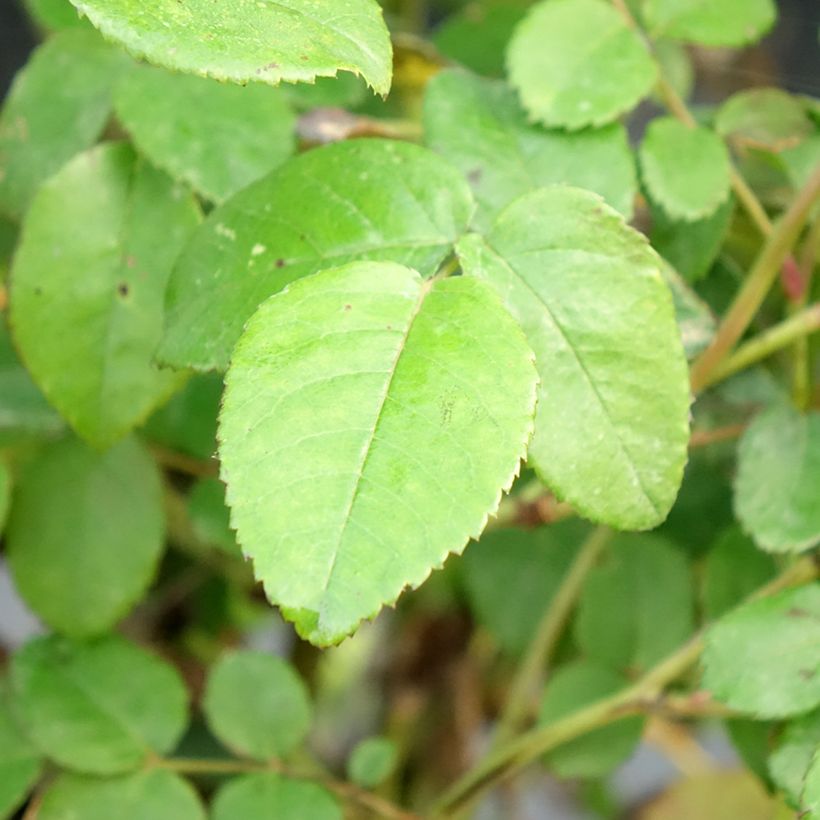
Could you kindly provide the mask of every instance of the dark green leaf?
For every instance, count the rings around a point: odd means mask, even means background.
[[[236,778],[221,788],[217,794],[212,807],[212,820],[279,820],[342,820],[343,813],[333,796],[320,786],[313,783],[291,780],[272,773],[259,773]]]
[[[703,660],[705,671],[703,685],[718,699],[732,708],[764,718],[785,717],[807,711],[820,704],[820,584],[816,583],[808,586],[789,590],[741,606],[723,617],[707,633],[706,649]]]
[[[303,153],[231,199],[211,214],[182,255],[169,285],[167,305],[167,330],[159,357],[173,365],[209,369],[227,367],[230,353],[246,321],[262,301],[291,282],[323,268],[360,259],[397,261],[431,275],[467,224],[473,208],[469,187],[459,174],[434,153],[413,145],[394,141],[369,139],[343,142]]]
[[[164,292],[172,262],[199,219],[195,201],[166,176],[135,157],[128,145],[109,142],[77,157],[41,188],[25,220],[22,240],[14,261],[10,320],[23,360],[45,394],[82,437],[97,447],[107,447],[140,422],[180,385],[181,374],[160,371],[151,359],[161,336]]]
[[[115,110],[118,118],[132,137],[137,148],[153,163],[176,179],[182,180],[210,200],[221,201],[273,169],[293,153],[295,120],[282,91],[260,84],[240,86],[192,76],[178,74],[149,66],[137,66],[122,81],[115,95]]]
[[[4,680],[0,678],[0,818],[10,817],[37,780],[42,768],[42,762],[39,754],[22,732],[12,712]]]
[[[291,666],[280,658],[259,652],[243,651],[225,655],[210,673],[203,703],[206,718],[211,729],[220,740],[237,753],[261,760],[284,756],[293,751],[304,739],[310,726],[312,709],[306,688]]]
[[[55,32],[67,28],[90,25],[80,15],[69,0],[24,0],[24,4],[29,14],[38,26],[47,32]]]
[[[42,752],[67,769],[96,774],[122,773],[138,768],[150,753],[165,754],[174,748],[187,724],[187,692],[176,671],[158,658],[118,637],[111,636],[91,643],[75,643],[56,637],[37,638],[15,654],[11,667],[12,687],[21,718],[28,734]]]
[[[129,64],[126,57],[104,42],[92,30],[74,29],[56,34],[36,51],[26,66],[17,76],[0,113],[0,210],[18,219],[25,212],[38,187],[74,155],[92,145],[101,133],[110,114],[112,89],[121,72]]]
[[[619,124],[572,133],[556,129],[548,130],[528,122],[512,91],[502,83],[484,80],[461,71],[442,71],[427,86],[424,114],[426,139],[430,147],[442,154],[465,174],[475,194],[478,206],[475,223],[480,227],[488,227],[499,212],[517,197],[544,185],[566,183],[601,194],[608,203],[629,218],[632,214],[636,184],[634,167],[624,127]]]
[[[478,536],[516,475],[532,428],[536,375],[527,341],[489,287],[466,276],[424,281],[415,271],[390,263],[362,262],[323,272],[295,283],[263,304],[247,325],[228,372],[220,426],[222,469],[238,539],[272,601],[280,605],[302,635],[320,646],[337,642],[398,597],[405,586],[416,587],[452,552],[461,552],[469,538]]]
[[[164,518],[161,479],[152,459],[134,439],[127,439],[101,455],[74,439],[48,446],[25,469],[18,482],[7,536],[8,560],[18,590],[35,612],[55,630],[77,637],[100,634],[121,619],[144,593],[153,578],[164,546]]]
[[[225,502],[225,485],[217,479],[205,478],[196,482],[190,493],[188,501],[188,512],[195,535],[201,542],[233,555],[238,555],[239,551],[234,533],[230,526],[230,514]]]
[[[523,328],[534,351],[541,380],[535,433],[527,457],[550,488],[585,516],[628,530],[654,527],[666,517],[680,485],[686,453],[690,396],[686,362],[669,292],[660,275],[661,262],[641,235],[624,224],[623,218],[591,193],[559,185],[520,197],[502,213],[486,236],[468,235],[456,246],[465,272],[492,283]]]

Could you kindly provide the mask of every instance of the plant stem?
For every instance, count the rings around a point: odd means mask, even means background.
[[[696,430],[692,432],[689,443],[689,448],[694,448],[711,445],[710,444],[734,439],[740,436],[745,430],[747,425],[742,423],[737,423],[709,430]]]
[[[691,371],[691,385],[694,393],[700,392],[709,382],[712,373],[743,334],[759,308],[777,277],[782,264],[797,238],[814,204],[820,197],[820,166],[814,172],[770,235],[743,285],[726,314],[712,342],[695,362]]]
[[[498,724],[494,745],[503,744],[516,734],[530,713],[532,701],[537,692],[545,668],[563,631],[589,572],[597,561],[603,549],[612,536],[612,532],[606,527],[597,527],[582,545],[574,561],[563,580],[556,594],[545,611],[523,660],[513,680],[506,703]]]
[[[803,339],[820,329],[820,303],[815,303],[751,339],[740,346],[711,372],[703,386],[707,387],[726,378],[798,340]]]
[[[218,477],[219,465],[215,459],[203,460],[154,444],[150,448],[152,454],[157,462],[161,467],[185,474],[197,478],[213,478]]]
[[[454,784],[434,806],[430,816],[441,820],[452,817],[488,789],[554,748],[575,738],[626,716],[646,711],[648,704],[658,703],[663,689],[698,661],[704,647],[704,638],[699,633],[657,665],[636,682],[615,694],[595,702],[551,724],[534,728],[508,743],[481,761]],[[753,600],[814,579],[818,576],[818,565],[813,557],[805,557],[788,568],[777,578],[746,599]]]
[[[812,387],[811,366],[811,356],[807,337],[803,336],[795,341],[792,386],[793,399],[797,407],[804,409],[809,405]],[[805,306],[811,294],[815,265],[820,254],[820,217],[817,217],[809,230],[799,262],[799,266],[803,279],[803,290],[800,298],[795,305],[795,310]]]

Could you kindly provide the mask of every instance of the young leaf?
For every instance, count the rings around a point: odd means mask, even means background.
[[[15,502],[7,536],[8,562],[19,593],[44,622],[56,630],[77,637],[99,634],[109,628],[125,615],[146,590],[154,576],[164,544],[164,517],[161,480],[153,460],[135,440],[127,439],[101,455],[73,438],[47,447],[24,469],[15,492]]]
[[[343,813],[334,797],[318,784],[288,779],[273,773],[257,773],[232,779],[218,791],[213,803],[211,815],[212,820],[288,820],[342,820]]]
[[[367,139],[342,142],[301,154],[213,211],[182,254],[168,287],[166,333],[158,356],[174,366],[202,369],[226,369],[231,351],[248,319],[262,301],[289,283],[324,268],[362,259],[390,260],[411,266],[425,275],[432,274],[468,223],[473,207],[469,188],[458,172],[432,152],[411,144],[385,140]]]
[[[136,56],[166,68],[241,83],[256,81],[277,84],[283,80],[289,82],[312,82],[316,77],[335,76],[340,69],[361,75],[376,92],[385,95],[390,89],[392,62],[390,38],[379,5],[373,0],[283,0],[273,3],[244,3],[237,0],[190,0],[183,5],[174,0],[72,0],[73,4],[108,38],[119,43]]]
[[[101,449],[112,444],[140,422],[180,384],[180,374],[160,371],[151,360],[161,335],[164,290],[173,260],[199,219],[195,201],[161,173],[136,157],[128,145],[108,142],[75,158],[41,188],[28,214],[13,269],[10,318],[13,334],[29,370],[47,397],[83,438]]]
[[[656,79],[656,67],[641,37],[630,28],[622,16],[604,0],[543,0],[532,8],[514,33],[507,52],[507,61],[510,81],[520,94],[524,107],[532,117],[547,125],[574,129],[611,122],[647,95]]]
[[[715,117],[715,130],[724,137],[729,137],[751,146],[777,151],[792,146],[813,132],[813,124],[804,107],[796,97],[780,89],[774,88],[754,88],[733,95],[719,109]]]
[[[611,668],[623,670],[646,670],[689,637],[694,628],[691,572],[684,554],[656,535],[621,535],[609,547],[606,560],[590,572],[583,590],[575,623],[575,639],[588,657]]]
[[[785,792],[793,806],[797,809],[801,808],[801,796],[804,790],[807,775],[812,765],[814,755],[820,748],[820,709],[803,716],[796,718],[787,725],[776,750],[769,758],[769,772],[776,785]]]
[[[477,537],[517,473],[532,427],[536,379],[532,355],[519,329],[485,284],[463,277],[425,281],[416,272],[392,263],[355,263],[301,280],[263,304],[247,325],[228,372],[220,428],[222,468],[238,539],[270,597],[308,640],[322,646],[338,642],[387,603],[394,602],[405,586],[417,587],[452,552],[461,552],[469,538]]]
[[[211,729],[220,740],[237,753],[262,760],[285,756],[294,750],[304,739],[310,726],[312,709],[305,686],[289,664],[277,657],[256,652],[244,651],[225,655],[210,673],[203,703],[206,718]]]
[[[535,352],[541,381],[535,433],[527,457],[551,489],[587,517],[625,529],[653,528],[667,516],[681,481],[688,437],[689,388],[686,364],[670,295],[660,275],[661,263],[641,235],[624,224],[623,219],[591,192],[556,186],[522,196],[502,213],[486,236],[467,235],[456,246],[465,273],[491,282],[522,326]]]
[[[366,789],[374,788],[384,781],[393,771],[397,763],[398,753],[397,746],[387,737],[370,737],[358,743],[354,749],[348,762],[348,775],[351,781]]]
[[[42,761],[40,755],[21,731],[12,714],[4,680],[0,679],[0,818],[6,818],[11,816],[39,777],[42,767]]]
[[[772,552],[796,552],[810,549],[820,541],[820,413],[814,412],[803,415],[783,402],[760,414],[744,433],[738,448],[738,467],[735,482],[735,508],[738,519],[760,547]]]
[[[462,564],[467,597],[476,619],[489,631],[502,649],[514,655],[523,653],[529,644],[546,607],[560,585],[589,529],[588,525],[578,520],[569,520],[533,530],[504,529],[488,532],[465,552]],[[515,590],[515,595],[500,595],[499,590]]]
[[[626,217],[631,217],[636,186],[634,168],[625,130],[621,124],[571,133],[561,130],[548,130],[528,122],[512,91],[502,83],[481,79],[461,71],[441,71],[427,86],[424,107],[425,134],[428,145],[449,160],[465,174],[475,194],[478,206],[475,222],[479,227],[488,227],[499,212],[518,196],[550,183],[565,183],[597,192]]]
[[[776,565],[770,556],[757,549],[752,541],[737,528],[733,527],[721,536],[706,558],[703,585],[703,605],[704,613],[708,619],[716,619],[741,602],[776,574]]]
[[[11,663],[11,683],[21,719],[30,737],[42,752],[67,769],[93,774],[115,774],[137,769],[149,753],[166,754],[175,747],[187,724],[187,692],[175,669],[153,655],[114,635],[91,643],[74,643],[62,638],[51,636],[34,640],[16,653]]]
[[[733,197],[729,196],[710,216],[693,221],[671,219],[662,208],[649,203],[652,223],[650,237],[652,246],[658,251],[687,282],[695,282],[703,278],[709,271],[719,254],[734,214],[735,204]]]
[[[153,163],[176,179],[184,181],[208,199],[221,201],[278,166],[293,152],[295,144],[295,119],[283,91],[259,84],[239,86],[142,65],[128,73],[117,89],[114,102],[116,116],[132,137],[137,148]]]
[[[704,687],[712,692],[715,697],[732,708],[766,718],[786,717],[808,711],[820,703],[820,585],[816,583],[805,587],[787,590],[776,595],[745,604],[722,618],[707,633],[704,660]]]
[[[206,814],[194,789],[188,782],[172,772],[157,768],[150,768],[119,777],[102,779],[64,773],[51,784],[45,794],[37,815],[38,820],[110,820],[115,817],[119,820],[205,820]]]
[[[728,151],[719,137],[706,127],[690,127],[671,117],[660,117],[652,121],[647,130],[640,148],[640,160],[643,179],[651,196],[673,219],[696,220],[709,216],[728,198],[730,190],[730,163]]]
[[[650,28],[653,37],[662,36],[696,43],[708,46],[740,46],[757,40],[772,26],[776,18],[776,8],[774,0],[675,0],[646,0],[644,7],[644,17]]]
[[[644,719],[640,716],[625,718],[562,745],[545,757],[545,762],[551,772],[562,778],[593,778],[605,775],[630,756],[639,742],[643,728]],[[577,661],[557,669],[551,676],[543,693],[539,715],[539,724],[544,725],[551,723],[601,698],[615,693],[627,685],[627,680],[616,673],[588,661]]]
[[[101,133],[110,114],[112,89],[122,71],[128,64],[128,59],[89,30],[73,29],[57,34],[40,47],[17,76],[0,112],[0,210],[15,218],[22,216],[40,185],[74,155],[92,145]]]

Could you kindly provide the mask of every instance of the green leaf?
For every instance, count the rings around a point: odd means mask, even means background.
[[[63,29],[81,26],[89,26],[88,22],[80,16],[69,0],[24,0],[24,4],[28,13],[37,25],[46,32],[56,32]]]
[[[195,535],[202,542],[231,555],[239,555],[239,550],[234,533],[230,526],[230,514],[225,502],[225,485],[217,479],[205,478],[197,481],[191,490],[188,500],[188,512]]]
[[[18,219],[27,209],[38,187],[74,155],[92,145],[100,135],[110,115],[112,89],[121,72],[129,64],[126,57],[100,39],[92,30],[73,29],[59,33],[38,48],[24,69],[17,75],[0,113],[0,210]]]
[[[9,507],[11,490],[11,476],[5,463],[0,460],[0,535],[2,535],[5,525]]]
[[[199,219],[194,200],[164,175],[136,157],[128,145],[108,142],[75,158],[41,188],[25,220],[22,239],[13,266],[10,322],[24,362],[47,397],[83,438],[99,448],[108,447],[141,421],[180,385],[181,374],[160,371],[151,360],[161,336],[164,292],[172,262]]]
[[[119,43],[136,56],[166,68],[241,83],[258,81],[274,84],[281,82],[311,82],[318,77],[335,76],[339,69],[361,75],[376,92],[386,95],[390,87],[392,67],[391,44],[379,5],[373,0],[283,0],[271,3],[246,3],[239,0],[191,0],[183,5],[174,0],[71,0],[107,38]]]
[[[545,763],[553,773],[562,778],[582,777],[593,778],[604,776],[629,757],[640,741],[644,720],[641,716],[626,718],[586,734],[561,746],[545,756]],[[542,725],[550,724],[593,702],[623,689],[628,683],[626,679],[611,671],[583,659],[558,668],[551,676],[543,693],[538,722]]]
[[[21,437],[43,435],[47,436],[59,433],[64,426],[61,418],[46,401],[19,360],[7,330],[5,321],[0,317],[0,443],[14,440]]]
[[[813,131],[813,124],[801,102],[794,96],[778,88],[753,88],[735,94],[722,104],[715,117],[714,125],[718,133],[725,137],[730,137],[746,145],[777,151],[794,145]]]
[[[153,414],[144,427],[144,433],[149,439],[167,447],[204,460],[212,458],[216,452],[217,417],[223,389],[223,381],[220,374],[195,374],[171,400]]]
[[[581,596],[575,623],[575,636],[579,645],[589,658],[614,669],[637,671],[647,670],[689,637],[694,630],[691,570],[684,555],[662,538],[654,535],[622,535],[616,537],[608,549],[606,559],[589,574]]]
[[[589,529],[581,520],[568,520],[556,524],[531,530],[507,529],[490,531],[483,535],[478,543],[468,546],[462,562],[466,592],[470,606],[476,618],[492,635],[502,649],[515,656],[523,653],[529,644],[546,607],[560,585]],[[514,595],[499,595],[499,590],[516,590]]]
[[[469,538],[478,536],[516,474],[532,428],[536,378],[532,355],[519,329],[487,285],[464,277],[425,281],[413,270],[389,263],[355,263],[293,283],[288,290],[269,299],[249,321],[228,372],[220,428],[222,468],[237,537],[271,600],[280,606],[302,636],[319,645],[336,643],[399,596],[404,586],[417,587],[452,552],[461,552]]]
[[[710,690],[717,699],[735,709],[765,718],[785,717],[807,711],[820,704],[820,584],[816,583],[805,587],[787,590],[776,595],[748,603],[727,614],[708,631],[706,638],[704,687]]]
[[[672,295],[676,319],[687,360],[692,360],[709,345],[715,334],[717,327],[717,321],[708,304],[668,265],[664,264],[661,269],[663,277]]]
[[[205,812],[193,787],[185,780],[170,771],[154,768],[119,777],[102,779],[68,774],[61,775],[47,790],[37,816],[38,820],[110,820],[114,816],[119,820],[205,820]]]
[[[663,36],[710,46],[739,46],[758,40],[775,22],[777,12],[774,0],[645,0],[644,15],[653,37]]]
[[[458,167],[470,182],[478,204],[475,222],[479,227],[488,227],[499,212],[517,197],[544,185],[565,183],[595,191],[627,217],[631,217],[636,186],[634,168],[625,130],[620,124],[572,133],[560,130],[549,130],[529,124],[512,91],[502,83],[481,79],[461,71],[440,72],[427,86],[424,107],[425,134],[428,145]]]
[[[262,301],[289,283],[321,269],[361,259],[390,260],[411,266],[426,276],[434,272],[466,225],[474,208],[469,188],[458,172],[433,153],[417,146],[396,141],[367,139],[340,142],[298,156],[217,208],[200,228],[181,257],[170,282],[167,301],[166,334],[158,356],[172,365],[201,369],[226,368],[232,350],[247,320]]]
[[[720,138],[706,127],[690,127],[671,117],[659,117],[650,123],[641,145],[639,154],[643,179],[651,196],[673,219],[698,220],[713,214],[730,195],[730,161],[728,151]]]
[[[4,680],[0,679],[0,818],[11,817],[39,777],[42,767],[42,762],[39,754],[22,732],[13,716]]]
[[[737,528],[733,527],[722,535],[707,556],[704,569],[703,588],[703,605],[704,613],[708,619],[716,619],[743,601],[756,590],[776,575],[776,565],[771,557],[757,549],[752,541]]]
[[[650,236],[652,245],[687,282],[695,282],[706,276],[719,254],[734,214],[735,204],[733,197],[729,196],[711,215],[702,219],[691,221],[670,219],[663,209],[650,203],[652,226]]]
[[[21,719],[30,737],[42,752],[67,769],[96,774],[113,774],[126,772],[142,765],[149,753],[166,754],[175,747],[187,724],[187,695],[184,685],[175,669],[153,655],[121,638],[112,636],[89,643],[73,643],[66,639],[51,636],[34,640],[16,653],[11,663],[11,681]]]
[[[312,710],[305,685],[288,663],[277,657],[259,652],[244,651],[226,654],[211,671],[202,706],[210,728],[221,741],[238,754],[262,760],[285,756],[303,742],[310,727]]]
[[[117,117],[132,137],[137,148],[153,163],[176,179],[184,181],[208,199],[221,201],[275,168],[292,154],[295,146],[295,118],[282,91],[263,85],[240,86],[168,71],[143,65],[128,73],[117,89],[114,104]]]
[[[796,552],[809,549],[820,542],[820,507],[817,490],[820,479],[820,413],[814,412],[803,415],[785,403],[775,406],[757,416],[741,438],[738,450],[738,467],[735,482],[735,508],[739,521],[760,547],[772,552]]]
[[[486,6],[469,4],[445,20],[432,34],[432,43],[441,54],[479,74],[500,77],[504,74],[504,52],[516,26],[523,17],[524,10],[521,6],[503,4]]]
[[[520,94],[524,107],[533,118],[547,125],[574,129],[611,122],[638,103],[650,90],[656,78],[656,67],[641,37],[629,27],[620,13],[603,0],[543,0],[533,7],[514,33],[507,52],[507,61],[510,81]]]
[[[356,745],[348,762],[348,776],[351,781],[366,789],[371,789],[376,787],[390,776],[395,769],[398,757],[398,751],[395,743],[386,737],[371,737],[365,739]]]
[[[681,482],[688,437],[689,388],[687,368],[669,292],[660,275],[661,263],[641,235],[624,224],[622,217],[589,192],[558,186],[523,195],[502,213],[486,236],[468,235],[456,247],[466,274],[490,281],[523,328],[534,351],[541,380],[535,432],[527,460],[557,495],[569,501],[582,515],[626,530],[654,527],[666,517]]]
[[[101,455],[73,438],[47,447],[25,467],[15,490],[15,502],[7,533],[8,561],[18,590],[29,605],[53,629],[75,637],[96,635],[111,627],[127,613],[142,596],[153,579],[164,545],[164,517],[161,478],[152,459],[134,439],[127,439]]]
[[[212,820],[288,820],[342,820],[343,814],[334,797],[318,784],[287,779],[274,773],[257,773],[236,778],[230,781],[218,791],[213,803],[211,816]]]
[[[802,805],[805,820],[820,820],[820,748],[814,755],[813,762],[806,775],[802,798]]]
[[[776,785],[786,793],[791,804],[797,809],[801,808],[801,797],[814,756],[820,747],[820,709],[795,719],[786,726],[776,750],[769,758],[769,772]]]

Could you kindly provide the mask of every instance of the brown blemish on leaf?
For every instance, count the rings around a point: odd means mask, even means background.
[[[285,266],[285,260],[282,258],[278,258],[275,263],[275,264],[277,268],[281,268]]]
[[[117,288],[118,293],[123,297],[128,296],[129,292],[129,287],[127,283],[121,282]]]

